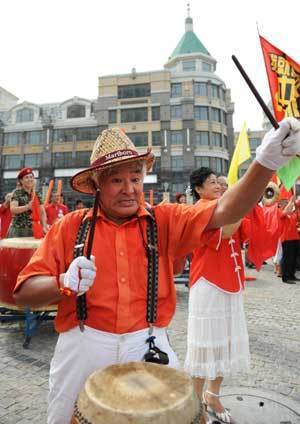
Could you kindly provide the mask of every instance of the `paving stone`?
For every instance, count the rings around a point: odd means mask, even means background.
[[[282,284],[279,279],[275,277],[271,265],[265,265],[259,274],[247,271],[247,275],[255,275],[258,280],[248,283],[244,295],[245,310],[247,318],[250,342],[251,360],[251,366],[249,374],[244,373],[224,380],[224,388],[232,387],[251,388],[269,390],[300,402],[300,310],[299,306],[300,292],[300,283],[290,286]],[[0,424],[45,424],[46,420],[49,367],[57,338],[51,322],[44,322],[37,333],[32,339],[28,350],[23,349],[24,336],[19,323],[0,323]],[[188,289],[182,285],[177,285],[178,300],[176,314],[170,326],[169,333],[172,346],[177,353],[182,366],[184,361],[186,350],[186,332],[188,309]]]

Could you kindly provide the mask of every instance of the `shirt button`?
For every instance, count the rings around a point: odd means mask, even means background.
[[[120,280],[123,284],[126,280],[125,277],[121,277]]]
[[[124,256],[124,252],[122,251],[120,251],[120,256]]]

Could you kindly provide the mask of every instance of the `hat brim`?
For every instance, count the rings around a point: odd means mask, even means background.
[[[70,183],[72,189],[80,193],[94,195],[96,190],[94,184],[92,180],[92,175],[94,171],[107,169],[111,167],[117,166],[122,164],[134,162],[140,160],[144,160],[148,171],[152,168],[155,158],[153,153],[150,150],[145,153],[140,155],[134,156],[129,157],[122,159],[113,160],[107,163],[101,165],[91,166],[85,170],[81,171],[76,174],[71,178]]]

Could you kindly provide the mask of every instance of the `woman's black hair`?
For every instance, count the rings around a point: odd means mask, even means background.
[[[210,175],[215,174],[213,170],[207,167],[201,167],[192,172],[190,176],[190,187],[192,191],[193,196],[199,201],[200,197],[198,193],[197,193],[195,189],[197,186],[201,187]]]

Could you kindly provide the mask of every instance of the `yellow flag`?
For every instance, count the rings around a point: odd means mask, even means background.
[[[251,157],[250,147],[249,142],[246,123],[244,123],[241,131],[238,138],[231,162],[228,174],[228,182],[229,186],[230,186],[236,183],[238,179],[238,169],[240,165]]]

